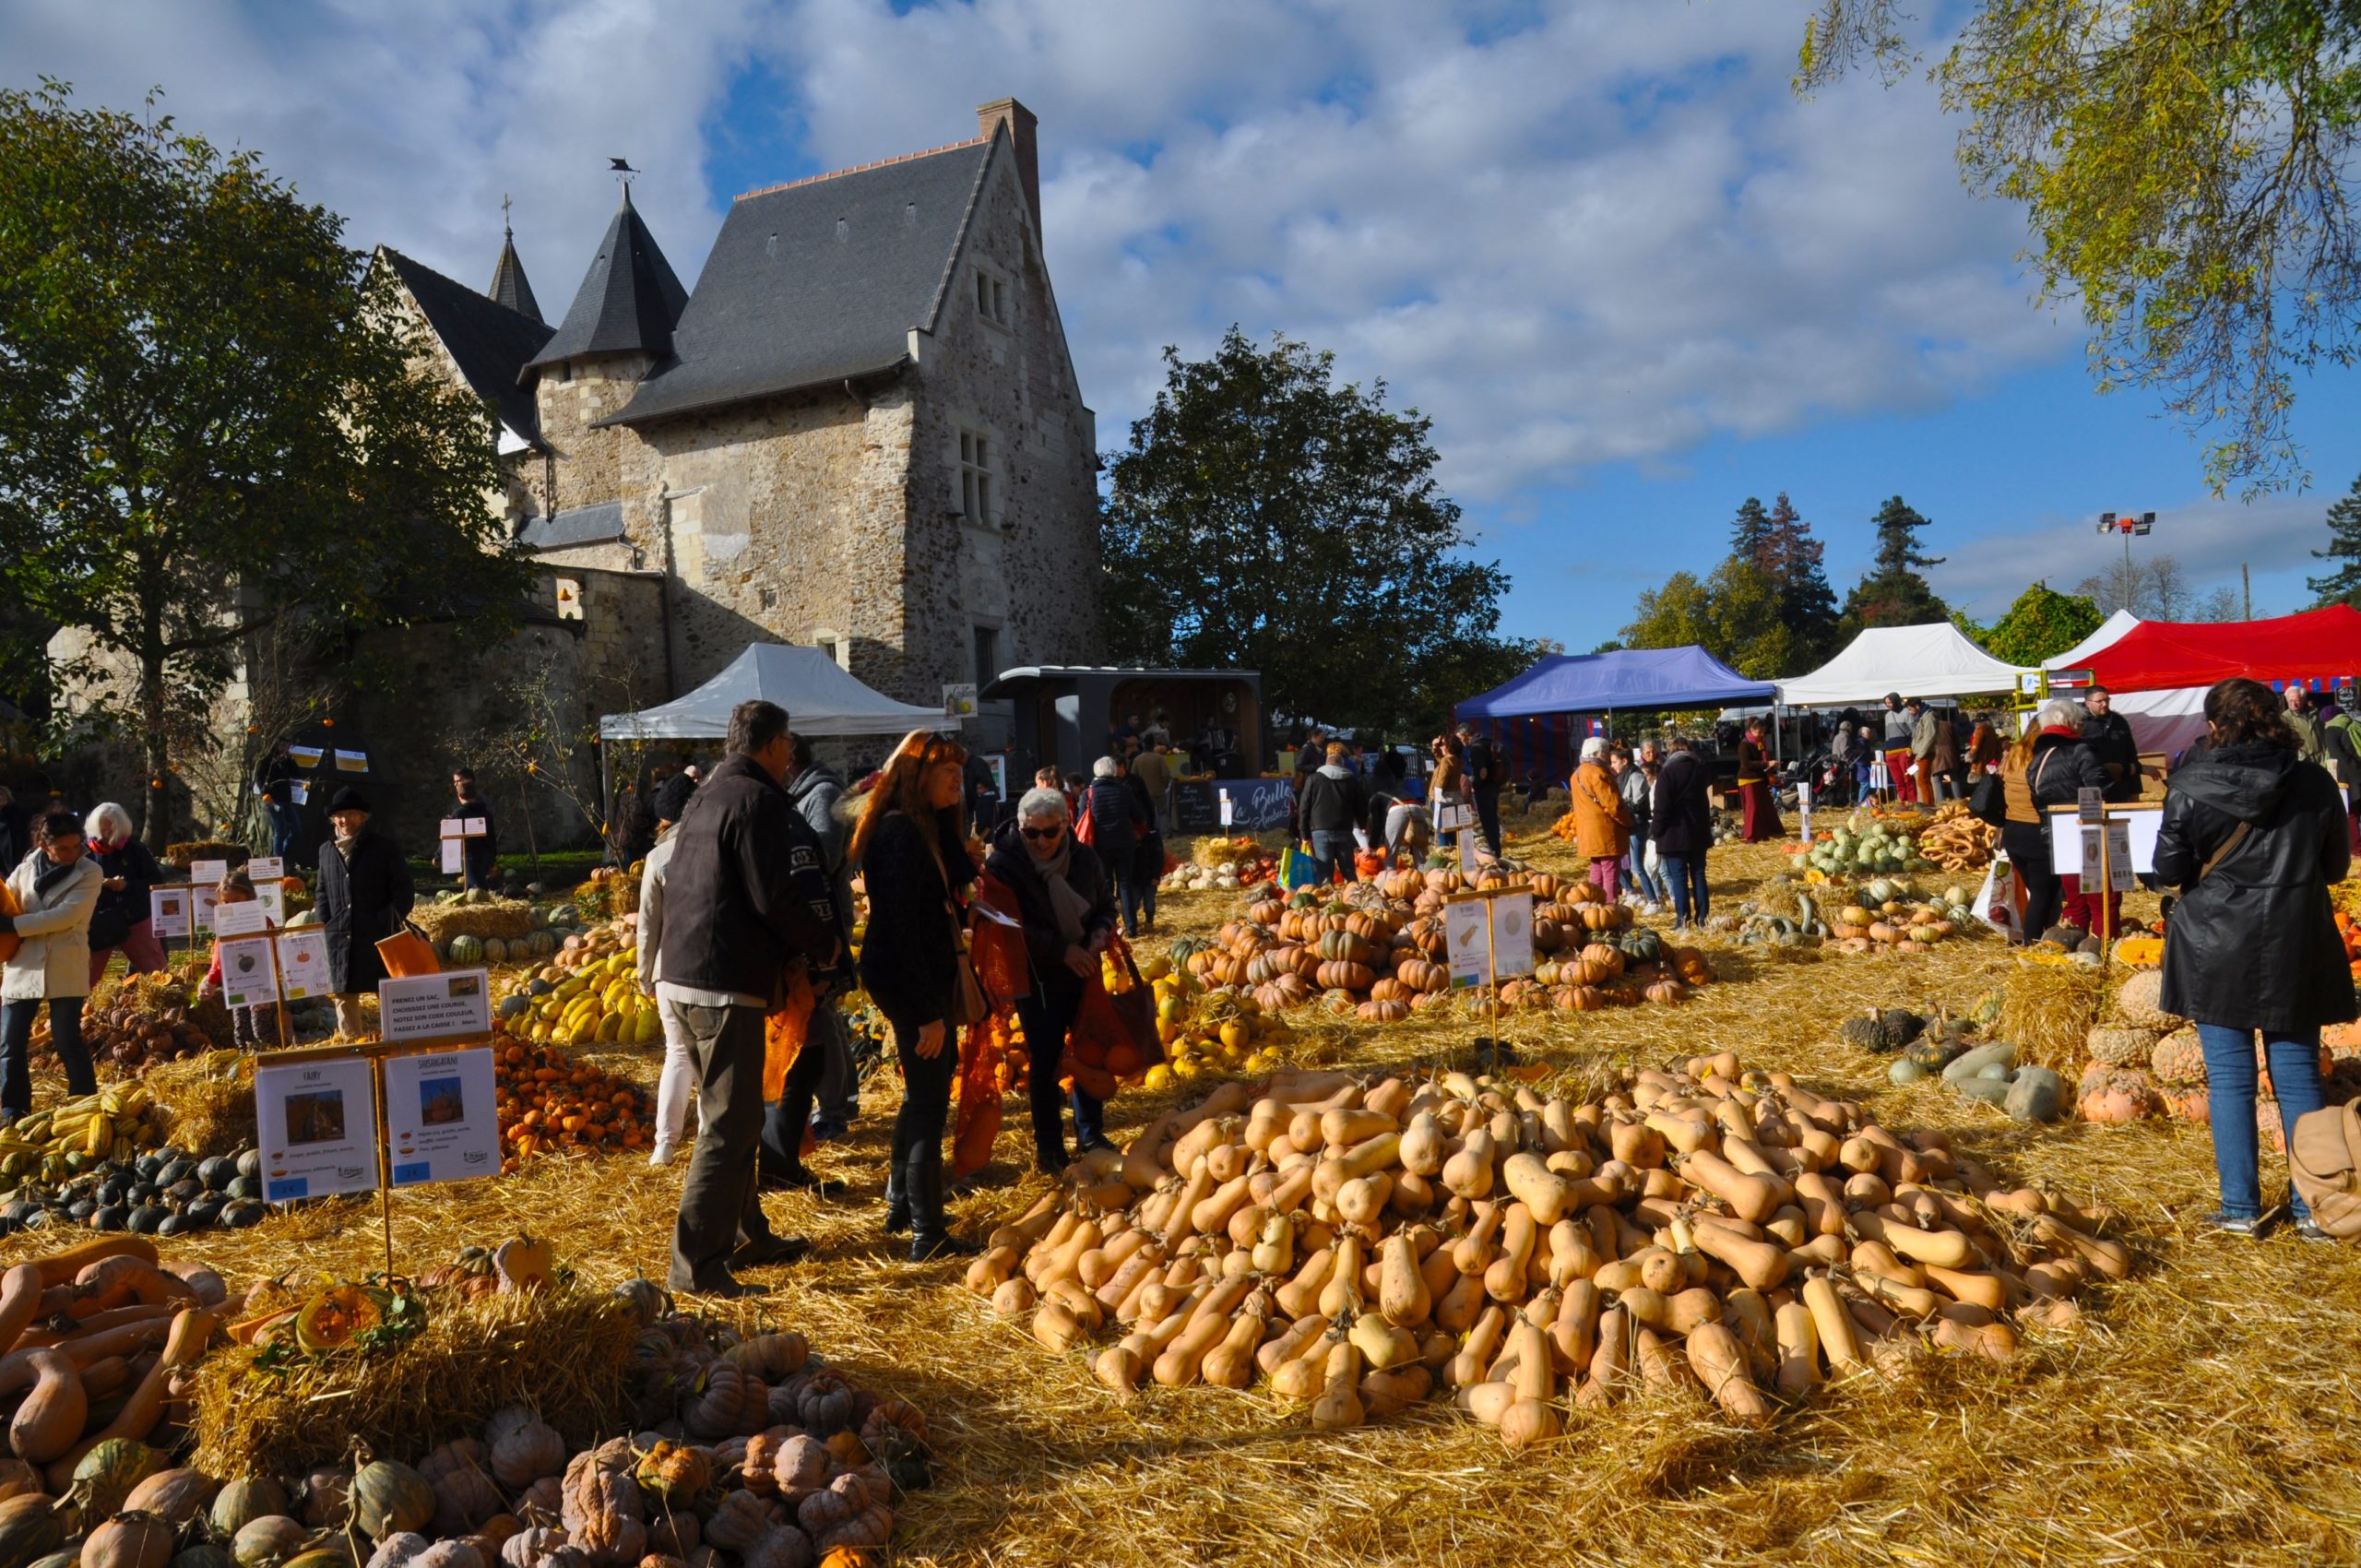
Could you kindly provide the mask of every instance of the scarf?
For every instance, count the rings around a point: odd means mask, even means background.
[[[1071,831],[1061,835],[1059,850],[1048,860],[1034,859],[1032,865],[1044,883],[1061,936],[1068,946],[1080,946],[1083,937],[1083,921],[1091,906],[1071,885],[1069,880],[1074,841]]]
[[[34,884],[36,895],[45,902],[51,891],[74,874],[81,861],[62,864],[49,859],[45,853],[42,853],[40,869],[36,873]]]

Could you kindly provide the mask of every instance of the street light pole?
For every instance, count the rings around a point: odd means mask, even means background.
[[[2096,529],[2102,534],[2118,533],[2122,537],[2124,551],[2124,571],[2120,594],[2121,609],[2130,610],[2135,596],[2136,585],[2131,558],[2131,540],[2134,535],[2146,536],[2153,529],[2156,514],[2152,511],[2137,514],[2130,513],[2102,512]]]

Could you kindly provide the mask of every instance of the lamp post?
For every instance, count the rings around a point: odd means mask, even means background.
[[[2103,535],[2113,533],[2121,535],[2124,547],[2124,573],[2122,581],[2121,608],[2128,610],[2131,608],[2136,584],[2131,562],[2130,540],[2135,535],[2145,536],[2152,532],[2155,517],[2155,512],[2133,513],[2102,512],[2097,524],[2097,531]]]

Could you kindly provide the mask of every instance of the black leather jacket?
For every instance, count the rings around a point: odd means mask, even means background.
[[[2355,992],[2334,922],[2328,887],[2346,875],[2351,859],[2344,806],[2326,770],[2274,745],[2254,742],[2206,752],[2171,776],[2153,861],[2158,877],[2184,891],[2169,921],[2164,960],[2161,1003],[2165,1010],[2201,1022],[2239,1028],[2301,1030],[2355,1018]],[[2201,882],[2199,873],[2244,821],[2252,826]]]

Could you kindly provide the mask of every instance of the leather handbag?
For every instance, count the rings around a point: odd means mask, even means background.
[[[1970,814],[1979,821],[1996,826],[2005,825],[2007,814],[2007,799],[2005,782],[1999,774],[1987,772],[1979,778],[1971,791],[1968,805]]]

